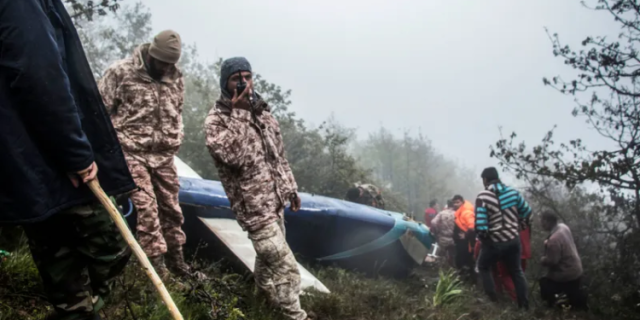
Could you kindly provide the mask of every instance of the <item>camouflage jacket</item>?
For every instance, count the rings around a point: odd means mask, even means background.
[[[156,81],[149,76],[146,69],[144,59],[148,51],[149,44],[143,44],[136,49],[131,57],[117,62],[108,68],[99,82],[99,87],[104,103],[109,114],[123,149],[128,154],[143,155],[150,154],[165,155],[170,158],[177,153],[183,138],[182,112],[184,97],[184,84],[181,72],[176,68],[174,72],[166,76],[160,81]]]
[[[436,237],[439,246],[444,247],[449,247],[454,245],[453,236],[455,225],[455,211],[451,209],[445,209],[439,213],[435,216],[431,222],[431,226],[430,230],[432,234]]]
[[[230,109],[230,99],[220,98],[205,120],[206,144],[218,170],[220,179],[241,227],[249,232],[256,231],[283,217],[284,207],[292,195],[297,192],[297,185],[286,157],[279,124],[270,112],[266,103],[260,99],[256,104],[262,112],[253,116],[251,111],[236,108]]]
[[[366,205],[381,209],[385,209],[385,203],[380,191],[377,187],[371,184],[356,184],[356,188],[357,187],[362,190],[362,195],[360,198],[360,203]]]

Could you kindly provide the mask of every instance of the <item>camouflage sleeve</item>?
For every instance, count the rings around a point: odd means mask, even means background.
[[[243,148],[239,136],[223,125],[211,119],[211,115],[205,120],[206,144],[210,154],[215,161],[231,168],[240,168],[243,163]]]
[[[184,139],[184,123],[182,117],[183,107],[184,103],[185,91],[184,81],[182,77],[179,80],[178,84],[179,92],[180,92],[178,105],[177,106],[177,111],[180,116],[179,115],[180,135],[180,141],[182,142]]]
[[[118,73],[116,69],[110,66],[105,72],[105,73],[98,83],[98,87],[100,92],[106,109],[108,114],[111,115],[117,113],[117,99],[116,99],[119,80]]]
[[[177,83],[179,94],[178,100],[177,111],[180,115],[182,115],[184,102],[185,92],[184,78],[180,77]]]
[[[298,188],[297,184],[289,163],[287,159],[283,140],[278,122],[277,123],[277,119],[275,122],[277,126],[277,134],[276,136],[277,140],[276,142],[278,146],[278,153],[282,160],[284,168],[285,169],[290,182],[291,186],[293,192],[297,192]]]

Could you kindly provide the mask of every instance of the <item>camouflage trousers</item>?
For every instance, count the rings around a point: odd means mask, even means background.
[[[24,228],[29,239],[29,243],[33,258],[41,276],[45,291],[60,320],[69,320],[90,319],[104,304],[103,299],[110,293],[114,278],[123,271],[131,255],[129,248],[107,212],[99,203],[71,208],[59,213],[40,223],[25,225]]]
[[[296,320],[305,320],[308,316],[301,307],[299,296],[301,291],[300,286],[301,280],[297,262],[285,239],[285,231],[282,219],[278,222],[274,222],[259,230],[250,233],[249,237],[252,241],[255,250],[257,255],[255,263],[254,276],[257,286],[266,293],[271,302],[282,310],[286,318]]]
[[[136,183],[141,190],[134,193],[131,197],[137,212],[137,233],[140,244],[148,257],[154,257],[165,254],[169,250],[180,247],[186,242],[186,236],[181,227],[184,222],[184,218],[178,201],[179,189],[179,182],[176,168],[172,156],[163,161],[141,161],[142,159],[126,156],[129,169]]]

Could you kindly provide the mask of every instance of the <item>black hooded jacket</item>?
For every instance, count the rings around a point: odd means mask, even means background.
[[[87,187],[74,188],[66,174],[87,168],[95,160],[99,170],[98,178],[106,192],[112,196],[133,190],[135,186],[128,169],[114,130],[108,117],[78,36],[71,19],[60,0],[0,0],[0,224],[38,222],[66,208],[96,200]]]

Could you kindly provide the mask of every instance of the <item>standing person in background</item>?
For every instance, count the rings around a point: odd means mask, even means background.
[[[432,224],[432,220],[435,218],[438,213],[437,200],[432,200],[429,205],[431,206],[425,210],[425,225],[429,228],[431,228]]]
[[[357,183],[356,185],[348,190],[345,196],[345,200],[347,201],[361,204],[384,210],[385,208],[385,203],[382,197],[380,189],[372,184],[361,184]]]
[[[33,259],[41,277],[43,288],[54,313],[47,316],[47,320],[100,320],[99,312],[110,292],[115,278],[123,272],[131,252],[107,211],[84,184],[97,178],[108,195],[117,196],[135,190],[135,184],[127,168],[121,148],[105,109],[72,19],[60,0],[0,0],[0,114],[0,178],[0,224],[21,224],[28,238]]]
[[[449,200],[446,208],[436,215],[431,223],[430,232],[436,237],[438,245],[444,253],[447,260],[450,266],[454,267],[455,249],[455,244],[453,239],[453,235],[455,224],[455,212],[453,208],[453,202]]]
[[[361,199],[362,197],[363,204],[369,205],[376,208],[385,210],[385,202],[381,194],[381,190],[376,186],[372,184],[357,184],[356,186],[363,191]]]
[[[484,290],[492,301],[497,301],[497,296],[495,284],[492,278],[492,269],[501,261],[514,283],[519,308],[528,309],[527,284],[521,265],[521,246],[519,234],[520,229],[524,222],[530,219],[532,211],[527,202],[517,190],[505,185],[500,181],[497,169],[492,166],[483,170],[481,176],[485,189],[477,196],[475,217],[476,221],[475,227],[481,244],[481,251],[478,261],[478,267],[482,279]]]
[[[475,244],[475,221],[474,208],[472,204],[464,199],[461,195],[455,195],[452,200],[455,211],[455,223],[453,237],[456,249],[456,266],[462,274],[466,274],[473,279],[475,266],[473,256],[473,251]]]
[[[492,267],[492,274],[496,289],[496,292],[499,296],[504,291],[508,294],[512,301],[517,302],[517,296],[514,283],[508,270],[503,262],[499,261],[496,265]],[[521,252],[521,266],[524,273],[526,270],[527,264],[527,260],[531,258],[530,239],[531,226],[530,221],[532,219],[526,219],[522,224],[520,232]],[[478,260],[480,253],[481,245],[481,241],[476,241],[474,252],[474,259]]]
[[[105,104],[122,145],[129,168],[140,190],[132,195],[132,199],[137,211],[137,233],[141,246],[161,277],[166,278],[169,270],[176,275],[183,277],[190,273],[190,267],[184,262],[183,245],[186,241],[186,236],[181,228],[184,218],[178,201],[179,185],[177,170],[174,164],[174,156],[178,153],[183,137],[182,111],[184,98],[184,84],[182,74],[176,65],[181,55],[181,38],[175,31],[165,30],[156,35],[151,43],[142,44],[135,49],[131,57],[116,62],[106,70],[99,84]]]
[[[575,309],[587,309],[587,296],[581,287],[581,281],[583,272],[581,260],[574,242],[571,231],[567,225],[558,222],[557,216],[551,212],[543,212],[541,216],[541,225],[543,230],[549,232],[549,236],[544,243],[545,248],[544,255],[541,259],[542,266],[548,268],[548,272],[544,277],[540,279],[540,289],[541,297],[551,307],[555,306],[557,300],[557,296],[561,294],[566,294],[569,304]]]
[[[301,279],[297,261],[285,239],[284,212],[285,206],[290,203],[292,212],[297,212],[301,205],[294,176],[285,155],[285,149],[278,122],[271,113],[268,105],[258,93],[253,92],[253,81],[251,65],[245,58],[235,57],[224,61],[221,67],[220,87],[222,94],[205,119],[206,144],[216,166],[223,186],[240,227],[247,231],[256,252],[254,275],[257,286],[266,293],[272,303],[281,309],[286,319],[299,320],[307,320],[307,314],[300,306]]]

